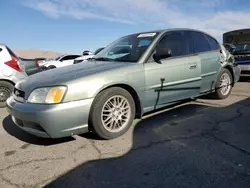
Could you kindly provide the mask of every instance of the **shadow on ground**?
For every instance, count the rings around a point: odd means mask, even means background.
[[[239,81],[242,82],[250,82],[250,75],[248,76],[241,76]]]
[[[103,156],[99,160],[89,161],[68,172],[45,186],[49,188],[57,187],[60,188],[67,187],[76,188],[132,188],[136,187],[145,188],[176,188],[201,188],[205,187],[218,188],[250,188],[250,148],[248,147],[250,143],[250,125],[249,121],[250,109],[250,99],[247,99],[227,107],[210,107],[202,105],[192,104],[184,105],[175,109],[169,110],[147,118],[139,122],[135,127],[133,134],[133,145],[130,151],[126,154],[120,157],[110,158]]]
[[[75,140],[73,137],[69,137],[57,139],[41,138],[34,136],[24,131],[15,125],[13,121],[12,120],[10,115],[8,115],[3,121],[2,123],[3,127],[7,133],[11,135],[24,142],[25,142],[36,145],[45,145],[45,146],[58,144]]]

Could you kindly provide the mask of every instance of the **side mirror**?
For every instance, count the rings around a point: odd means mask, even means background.
[[[172,56],[172,52],[171,49],[167,48],[156,48],[156,51],[154,55],[153,56],[154,60],[158,63],[161,63],[160,60],[166,58],[170,57]]]

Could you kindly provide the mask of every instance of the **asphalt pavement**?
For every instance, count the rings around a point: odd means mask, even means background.
[[[5,109],[0,109],[0,116],[2,124],[0,128],[0,188],[18,187],[79,188],[157,188],[211,188],[250,188],[250,79],[245,79],[236,84],[230,97],[224,100],[200,99],[196,101],[183,104],[147,115],[140,120],[136,120],[130,130],[122,137],[107,141],[99,140],[91,134],[87,134],[61,139],[52,140],[39,138],[24,132],[14,125]]]

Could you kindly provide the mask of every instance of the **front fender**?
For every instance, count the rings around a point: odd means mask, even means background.
[[[93,97],[96,97],[96,95],[107,88],[111,87],[116,86],[122,85],[130,87],[137,93],[138,97],[140,96],[140,92],[136,87],[136,86],[130,83],[124,81],[120,81],[118,82],[113,82],[106,84],[101,87],[94,93]]]

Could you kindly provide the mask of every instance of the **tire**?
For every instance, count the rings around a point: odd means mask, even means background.
[[[6,107],[6,101],[11,95],[14,89],[14,85],[12,83],[5,81],[0,81],[0,108],[2,108]]]
[[[215,88],[217,88],[214,93],[213,96],[217,99],[224,99],[228,98],[228,97],[231,93],[232,89],[232,85],[233,81],[231,72],[227,69],[223,69],[220,73],[218,77],[218,78]],[[224,83],[226,84],[224,85],[228,85],[229,88],[225,91],[227,92],[223,92],[223,88],[221,84],[221,80],[224,78],[227,77],[228,81]]]
[[[94,100],[90,111],[89,120],[89,124],[92,131],[98,136],[103,139],[107,140],[116,138],[126,133],[132,124],[135,117],[135,105],[134,101],[132,97],[128,91],[122,88],[118,87],[113,87],[105,90],[99,93]],[[104,112],[107,114],[103,115],[104,111],[107,106],[107,102],[109,101],[111,102],[109,106],[112,111],[114,107],[112,104],[115,97],[117,97],[121,100],[125,100],[123,101],[126,105],[126,109],[130,109],[127,114],[126,112],[124,113],[128,115],[124,124],[121,123],[121,119],[119,119],[126,116],[118,115],[118,111],[108,112]],[[114,122],[113,127],[114,128],[112,131],[111,122],[110,124],[105,126],[105,119],[107,123],[112,121]],[[110,117],[107,117],[109,113]],[[113,113],[113,118],[111,117],[112,115]],[[119,108],[120,110],[123,108]],[[116,120],[112,120],[115,119],[116,117]]]
[[[53,69],[57,67],[53,65],[51,65],[47,67],[49,68],[47,69]]]

